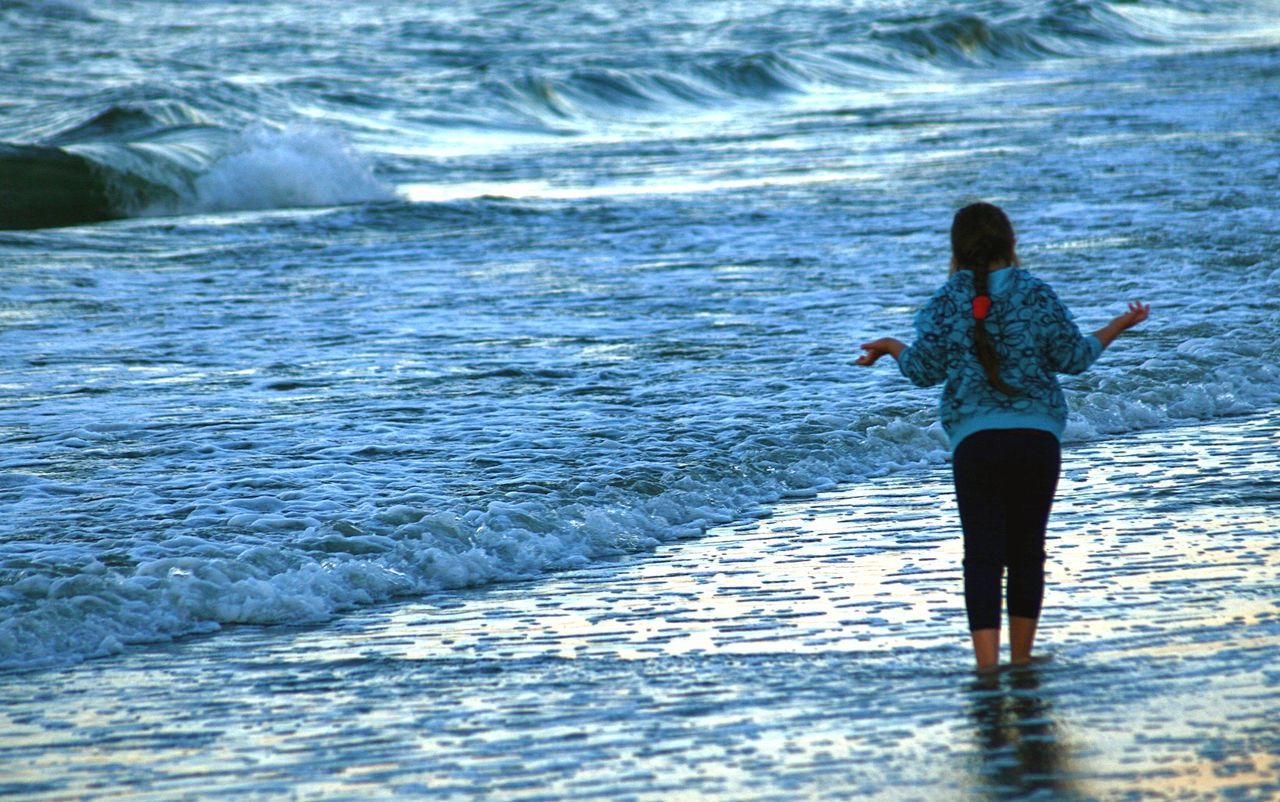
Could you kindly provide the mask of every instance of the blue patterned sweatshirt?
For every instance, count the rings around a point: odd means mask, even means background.
[[[1084,336],[1051,287],[1025,270],[1012,267],[991,272],[988,291],[993,303],[985,324],[998,354],[1001,379],[1022,393],[1006,396],[990,384],[976,354],[972,300],[975,294],[972,271],[958,270],[915,316],[916,341],[899,354],[900,371],[915,385],[923,387],[946,381],[939,406],[941,422],[953,449],[968,435],[983,429],[1034,428],[1062,436],[1069,409],[1055,373],[1077,374],[1088,368],[1102,352],[1102,344],[1094,335]]]

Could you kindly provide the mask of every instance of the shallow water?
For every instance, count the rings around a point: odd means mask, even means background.
[[[174,798],[193,793],[234,797],[501,799],[1263,799],[1280,792],[1280,674],[1279,547],[1272,512],[1280,478],[1271,456],[1280,421],[1272,416],[1137,435],[1068,450],[1062,500],[1051,528],[1048,596],[1040,642],[1050,661],[984,682],[968,671],[953,507],[946,468],[926,468],[782,506],[766,521],[714,530],[702,539],[525,584],[430,596],[420,602],[377,608],[316,629],[246,628],[62,670],[37,672],[5,686],[0,757],[14,769],[6,790],[31,797]],[[1244,488],[1224,483],[1223,477],[1251,476]]]

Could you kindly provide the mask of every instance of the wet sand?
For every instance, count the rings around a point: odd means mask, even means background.
[[[927,467],[777,506],[771,517],[605,564],[521,583],[385,606],[311,629],[240,628],[61,669],[0,676],[0,796],[36,799],[290,798],[515,800],[1078,799],[1272,799],[1280,789],[1280,414],[1140,434],[1069,448],[1050,533],[1049,583],[1039,646],[1050,662],[980,682],[972,672],[960,588],[959,542],[946,467]]]

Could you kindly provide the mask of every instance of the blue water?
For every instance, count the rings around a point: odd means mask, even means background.
[[[1052,283],[1086,328],[1098,327],[1138,296],[1153,304],[1152,321],[1069,385],[1071,443],[1272,410],[1280,400],[1280,220],[1273,199],[1280,172],[1280,4],[1273,2],[807,2],[803,3],[391,2],[347,9],[324,3],[48,2],[0,5],[0,271],[0,667],[66,664],[229,625],[318,622],[394,599],[583,567],[765,514],[777,501],[944,461],[932,392],[913,389],[891,370],[854,370],[855,346],[874,334],[909,336],[911,311],[946,277],[949,215],[963,201],[986,197],[1011,211],[1025,265]]]

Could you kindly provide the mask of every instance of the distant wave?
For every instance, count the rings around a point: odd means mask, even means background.
[[[375,177],[368,160],[348,146],[334,131],[316,128],[277,129],[259,125],[236,131],[216,125],[198,112],[175,102],[151,102],[133,106],[114,106],[56,132],[36,144],[0,143],[0,229],[27,229],[80,224],[145,215],[324,206],[395,200],[395,191]]]
[[[488,89],[498,98],[499,106],[517,114],[529,115],[552,128],[575,119],[607,118],[649,112],[659,115],[671,107],[713,107],[729,101],[764,100],[782,95],[803,92],[822,77],[806,65],[805,60],[771,52],[724,56],[708,63],[695,63],[680,71],[635,69],[580,69],[562,75],[530,74],[497,83]]]
[[[831,87],[865,89],[880,82],[910,80],[921,73],[1094,54],[1107,48],[1175,43],[1185,35],[1187,12],[1205,11],[1187,0],[1146,3],[1051,0],[1036,4],[988,3],[976,9],[944,10],[922,15],[872,16],[857,8],[815,9],[799,37],[780,37],[764,17],[727,21],[731,29],[717,48],[622,53],[556,68],[528,69],[507,61],[475,81],[449,87],[440,103],[405,116],[417,126],[565,134],[598,120],[670,119],[685,110],[715,108],[742,102],[763,102]],[[395,191],[376,176],[370,162],[330,129],[269,126],[262,121],[296,119],[297,102],[290,92],[219,80],[194,83],[144,83],[109,92],[105,107],[55,109],[44,119],[0,142],[0,230],[72,225],[144,215],[339,205],[395,200]],[[62,14],[81,7],[73,3],[33,2],[16,5],[22,15]],[[306,91],[324,94],[325,80],[309,76]],[[406,139],[421,135],[420,127],[406,129]]]
[[[1047,4],[1042,14],[1016,14],[988,17],[967,13],[949,13],[927,18],[890,19],[878,24],[872,32],[872,38],[918,61],[948,65],[982,64],[1003,60],[1023,60],[1081,55],[1095,52],[1100,44],[1124,45],[1153,44],[1160,40],[1155,32],[1140,25],[1116,11],[1108,3],[1088,2],[1058,2]]]
[[[989,4],[981,12],[953,11],[869,20],[855,10],[830,12],[829,36],[788,48],[734,53],[694,53],[662,68],[599,68],[533,73],[496,82],[488,88],[502,107],[540,119],[553,128],[575,118],[609,117],[661,109],[674,104],[710,106],[734,100],[761,100],[820,87],[862,88],[876,79],[902,80],[927,69],[972,67],[999,63],[1096,54],[1100,47],[1146,46],[1178,42],[1180,35],[1124,10],[1124,4],[1084,0],[1060,0],[1033,4]]]

